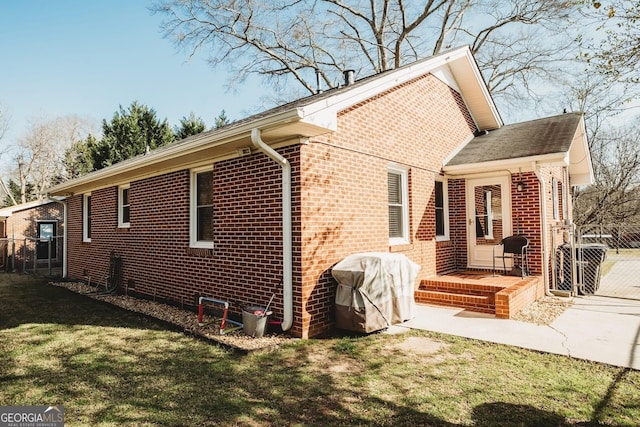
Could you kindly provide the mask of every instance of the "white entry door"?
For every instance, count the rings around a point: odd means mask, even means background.
[[[493,247],[500,242],[502,238],[510,235],[512,229],[511,212],[510,179],[507,175],[498,177],[467,180],[466,193],[467,217],[468,268],[491,268],[493,264]]]

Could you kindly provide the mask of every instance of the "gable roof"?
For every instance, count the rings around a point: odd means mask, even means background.
[[[10,217],[13,213],[33,208],[45,205],[56,202],[58,200],[48,199],[44,199],[42,200],[38,200],[21,204],[0,208],[0,218],[5,218]]]
[[[544,164],[557,164],[570,167],[571,182],[575,185],[590,184],[593,179],[593,171],[586,136],[584,118],[581,113],[567,113],[561,115],[508,125],[485,133],[472,139],[445,164],[444,171],[450,175],[476,173],[491,169],[529,170],[533,162]]]
[[[260,128],[262,140],[271,145],[299,140],[337,131],[338,113],[363,101],[423,75],[432,74],[460,93],[478,129],[487,130],[502,127],[502,120],[468,46],[447,51],[402,67],[359,80],[352,84],[303,98],[265,111],[230,124],[221,128],[196,135],[72,180],[57,185],[49,189],[49,195],[65,195],[88,192],[97,189],[121,184],[174,171],[212,164],[214,161],[236,157],[246,154],[247,150],[254,150],[251,140],[251,130]]]

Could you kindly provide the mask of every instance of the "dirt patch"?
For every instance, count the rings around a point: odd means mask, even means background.
[[[573,304],[573,300],[568,298],[545,296],[532,304],[513,316],[513,320],[517,320],[542,325],[549,325],[568,308]]]
[[[421,355],[434,355],[448,348],[449,345],[444,343],[440,342],[424,337],[407,337],[406,339],[389,347],[392,350],[398,350],[405,353],[409,353]]]
[[[326,349],[320,348],[321,351],[310,353],[307,355],[309,361],[318,371],[329,372],[333,374],[339,374],[360,371],[362,368],[362,364],[354,359],[342,355],[338,355]]]

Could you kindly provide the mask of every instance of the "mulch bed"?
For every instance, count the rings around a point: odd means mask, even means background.
[[[244,334],[243,330],[228,322],[224,335],[220,333],[220,318],[205,315],[202,326],[198,325],[197,313],[174,306],[140,298],[133,297],[129,295],[109,294],[100,291],[100,289],[82,282],[49,282],[54,286],[65,288],[70,291],[82,294],[93,299],[105,302],[124,309],[141,314],[166,323],[188,334],[211,341],[236,351],[247,352],[262,350],[272,350],[284,343],[292,340],[293,338],[285,334],[266,333],[263,337],[254,337]]]

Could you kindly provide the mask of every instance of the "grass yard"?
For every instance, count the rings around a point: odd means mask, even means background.
[[[167,329],[161,324],[30,277],[0,274],[0,405],[64,405],[67,426],[276,426],[307,425],[532,426],[597,425],[636,426],[640,421],[640,372],[498,345],[423,332],[314,340],[294,340],[276,351],[241,355]]]

